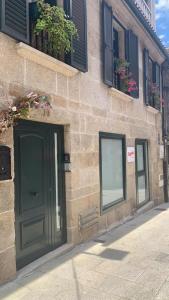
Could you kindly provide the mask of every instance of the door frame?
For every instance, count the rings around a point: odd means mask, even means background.
[[[61,207],[60,205],[62,227],[61,236],[61,240],[57,242],[56,231],[54,235],[54,232],[56,223],[56,219],[51,217],[49,212],[49,218],[52,218],[51,223],[51,236],[49,240],[49,244],[48,251],[44,250],[40,251],[40,255],[32,255],[33,259],[29,262],[29,257],[28,259],[28,263],[24,264],[24,258],[22,263],[17,262],[17,256],[16,259],[17,269],[21,269],[24,265],[28,264],[34,260],[39,258],[43,255],[53,250],[66,243],[67,239],[67,225],[66,202],[65,180],[64,161],[64,125],[59,125],[39,122],[32,120],[18,120],[20,126],[19,129],[29,130],[33,127],[39,129],[39,127],[43,128],[44,127],[49,129],[49,136],[50,134],[49,142],[50,164],[51,170],[48,175],[51,182],[52,187],[49,198],[50,206],[56,202],[56,194],[55,171],[55,149],[54,132],[59,133],[59,143],[57,143],[57,154],[60,153],[60,157],[58,159],[58,174],[59,180],[58,187],[59,185],[58,194],[58,198],[61,197]],[[18,204],[17,202],[18,188],[16,184],[16,177],[14,177],[15,209],[15,225],[18,213]],[[17,130],[17,126],[13,131],[14,141],[14,167],[15,173],[18,168],[15,163],[18,156],[17,152],[19,147],[15,143],[15,134]],[[17,240],[15,237],[15,244],[17,248]],[[16,225],[15,228],[16,235],[18,234],[16,231]]]
[[[135,139],[135,172],[136,190],[136,200],[137,208],[139,208],[143,206],[150,201],[150,194],[149,177],[149,162],[148,145],[148,140],[144,139]],[[139,177],[138,173],[141,173],[140,176],[145,175],[145,181],[146,195],[146,199],[144,202],[140,203],[139,204],[138,193],[138,177]],[[143,145],[143,156],[144,170],[142,171],[137,171],[137,145]]]

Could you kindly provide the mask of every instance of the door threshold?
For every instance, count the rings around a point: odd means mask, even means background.
[[[67,243],[52,251],[46,254],[38,259],[37,259],[31,263],[21,269],[17,271],[17,278],[21,278],[26,276],[45,263],[49,261],[54,258],[57,258],[67,253],[73,249],[74,247],[74,245],[70,243]]]
[[[146,212],[147,211],[153,208],[154,206],[154,202],[152,201],[150,201],[146,203],[141,207],[136,210],[136,215],[139,215]]]

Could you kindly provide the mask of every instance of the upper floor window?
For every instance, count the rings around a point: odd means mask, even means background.
[[[128,90],[128,86],[123,84],[124,79],[125,80],[124,76],[127,76],[127,67],[128,65],[126,60],[125,62],[125,30],[114,18],[113,20],[113,49],[114,63],[112,67],[114,67],[114,87],[126,93]]]
[[[5,33],[19,41],[25,42],[38,50],[56,58],[60,59],[83,72],[87,71],[87,35],[86,0],[45,0],[45,3],[52,5],[62,5],[66,13],[74,23],[78,33],[78,38],[72,38],[71,44],[74,51],[70,51],[69,55],[65,55],[64,50],[62,54],[58,57],[56,49],[54,49],[54,42],[52,45],[50,34],[45,30],[41,31],[38,35],[35,35],[35,27],[39,13],[37,6],[37,1],[25,0],[16,1],[7,0],[3,0],[3,4],[1,7],[0,14],[1,12],[0,20],[3,19],[0,25],[0,30]],[[66,25],[63,30],[66,30]],[[63,13],[63,17],[66,15]]]
[[[150,57],[149,52],[147,49],[144,49],[143,56],[143,64],[144,74],[143,78],[144,82],[144,98],[145,104],[153,107],[159,110],[160,110],[160,106],[161,86],[161,79],[160,68],[159,64]]]
[[[113,86],[121,91],[130,95],[135,98],[138,98],[139,94],[139,82],[138,59],[138,39],[132,30],[128,30],[123,27],[113,16],[112,9],[104,0],[103,3],[103,77],[104,83],[109,86]]]

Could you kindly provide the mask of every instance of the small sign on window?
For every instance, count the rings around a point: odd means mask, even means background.
[[[127,147],[127,161],[130,163],[135,162],[135,148],[133,147]]]

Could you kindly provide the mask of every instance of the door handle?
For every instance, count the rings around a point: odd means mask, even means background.
[[[39,196],[39,193],[37,192],[30,192],[31,196],[35,197]]]

